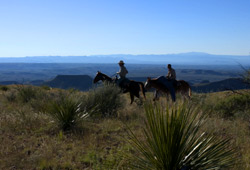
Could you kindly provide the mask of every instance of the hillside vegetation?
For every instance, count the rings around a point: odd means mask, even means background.
[[[195,165],[197,170],[217,164],[220,169],[245,170],[250,169],[250,92],[243,90],[234,93],[229,91],[203,94],[193,93],[191,101],[183,101],[182,96],[177,96],[177,103],[166,102],[165,97],[156,103],[152,103],[153,93],[147,93],[147,101],[136,100],[134,104],[129,105],[129,94],[121,94],[119,89],[114,86],[104,86],[84,92],[73,89],[66,90],[52,89],[46,86],[39,87],[31,86],[12,85],[12,86],[0,86],[0,169],[49,169],[105,169],[109,170],[116,169],[144,169],[138,165],[147,165],[145,169],[156,169],[164,165],[159,163],[161,158],[168,153],[158,152],[154,148],[160,148],[164,147],[163,151],[167,151],[172,149],[171,154],[161,160],[171,159],[171,168],[187,169]],[[170,142],[167,146],[158,141],[167,140],[171,134],[176,143],[184,140],[182,152]],[[172,153],[186,156],[185,160],[178,162]],[[175,130],[166,132],[162,124]],[[162,134],[168,134],[168,136],[160,138]],[[163,115],[171,115],[165,119]],[[197,143],[199,138],[203,142]],[[152,158],[148,152],[153,153]],[[211,161],[201,162],[207,159]],[[226,167],[226,162],[230,167]]]

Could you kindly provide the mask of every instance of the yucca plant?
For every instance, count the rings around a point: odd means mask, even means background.
[[[198,110],[184,104],[177,106],[164,108],[158,105],[149,104],[145,106],[146,119],[145,122],[146,125],[143,131],[144,140],[140,140],[130,130],[131,143],[137,154],[133,154],[130,164],[132,169],[163,170],[206,170],[227,168],[233,165],[237,159],[235,151],[230,145],[229,139],[220,139],[213,135],[205,132],[201,132],[201,128],[206,119],[202,114],[199,114]]]
[[[67,130],[71,129],[71,128],[83,119],[87,117],[88,114],[85,111],[81,110],[81,103],[78,101],[74,101],[73,99],[65,97],[66,98],[62,98],[58,101],[56,101],[52,102],[48,109],[48,112],[58,124],[64,131]]]

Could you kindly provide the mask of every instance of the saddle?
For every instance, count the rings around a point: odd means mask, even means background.
[[[175,91],[177,86],[177,82],[176,80],[168,79],[164,76],[161,76],[157,78],[157,81],[163,85],[169,90],[173,101],[175,101],[176,97],[175,96]]]
[[[123,81],[122,79],[119,85],[123,88],[125,88],[129,85],[130,81],[128,78],[124,78]]]
[[[125,78],[121,79],[123,78],[118,79],[117,77],[114,79],[113,80],[120,88],[125,89],[127,88],[130,82],[131,81],[127,78]]]

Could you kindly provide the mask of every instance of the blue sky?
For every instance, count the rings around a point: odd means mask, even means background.
[[[194,52],[204,52],[214,54],[250,55],[250,0],[140,0],[0,0],[0,57],[48,56],[53,55],[59,55],[63,56],[72,55],[123,54],[164,54]]]

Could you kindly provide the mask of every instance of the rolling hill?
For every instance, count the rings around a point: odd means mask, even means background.
[[[196,92],[200,92],[204,93],[211,92],[216,92],[221,91],[232,90],[249,89],[250,87],[250,85],[245,83],[241,78],[229,78],[231,79],[227,79],[220,81],[209,83],[200,84],[194,85],[192,86],[192,90]]]
[[[93,84],[93,80],[90,76],[86,75],[57,75],[53,80],[45,82],[44,84],[54,88],[68,89],[72,88],[80,90],[85,91],[89,90],[92,86]]]

